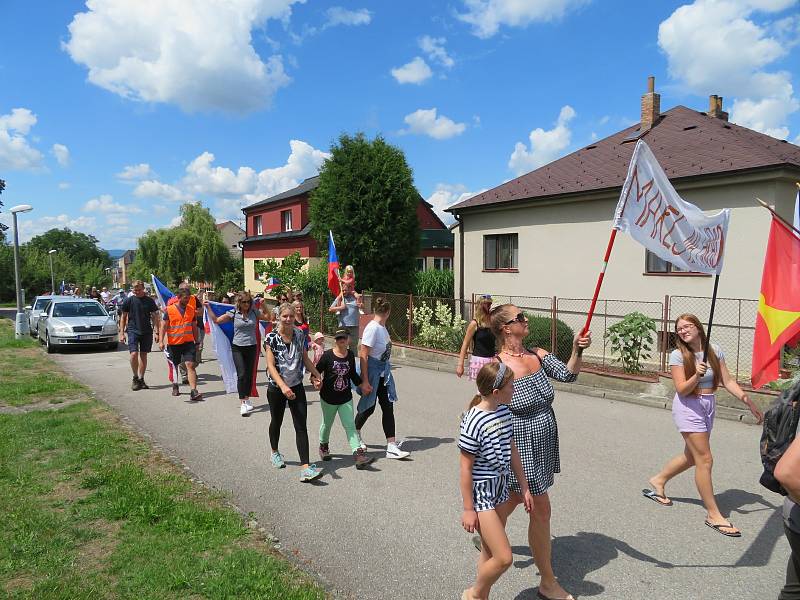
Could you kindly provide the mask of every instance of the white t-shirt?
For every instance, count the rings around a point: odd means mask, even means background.
[[[104,291],[100,294],[103,301],[104,302],[108,302],[111,296],[110,292]]]
[[[362,345],[370,347],[369,356],[384,362],[390,360],[392,343],[388,332],[386,328],[373,320],[368,323],[364,330],[361,341]]]

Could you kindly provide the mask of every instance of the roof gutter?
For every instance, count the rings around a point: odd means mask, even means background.
[[[459,294],[458,298],[461,304],[463,312],[464,290],[464,229],[463,216],[459,214],[454,214],[458,224],[459,236]]]

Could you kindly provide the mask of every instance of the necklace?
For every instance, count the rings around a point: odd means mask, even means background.
[[[521,357],[524,355],[524,351],[519,353],[513,353],[506,350],[502,350],[502,353],[504,353],[512,357]]]

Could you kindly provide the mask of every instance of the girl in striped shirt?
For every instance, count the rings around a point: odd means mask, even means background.
[[[491,587],[512,563],[512,552],[505,530],[505,523],[509,512],[501,506],[509,500],[509,477],[511,468],[521,485],[526,510],[530,513],[532,502],[519,455],[513,443],[512,415],[508,406],[513,394],[513,372],[503,363],[484,364],[476,378],[479,394],[474,397],[462,419],[458,445],[461,451],[460,468],[460,486],[463,502],[462,525],[467,532],[479,531],[482,541],[476,580],[473,586],[462,593],[462,600],[484,600],[488,598]]]

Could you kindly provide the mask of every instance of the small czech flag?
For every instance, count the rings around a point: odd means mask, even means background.
[[[275,277],[269,277],[264,281],[265,285],[265,291],[271,290],[272,289],[280,285],[281,285],[281,283],[279,279]]]

